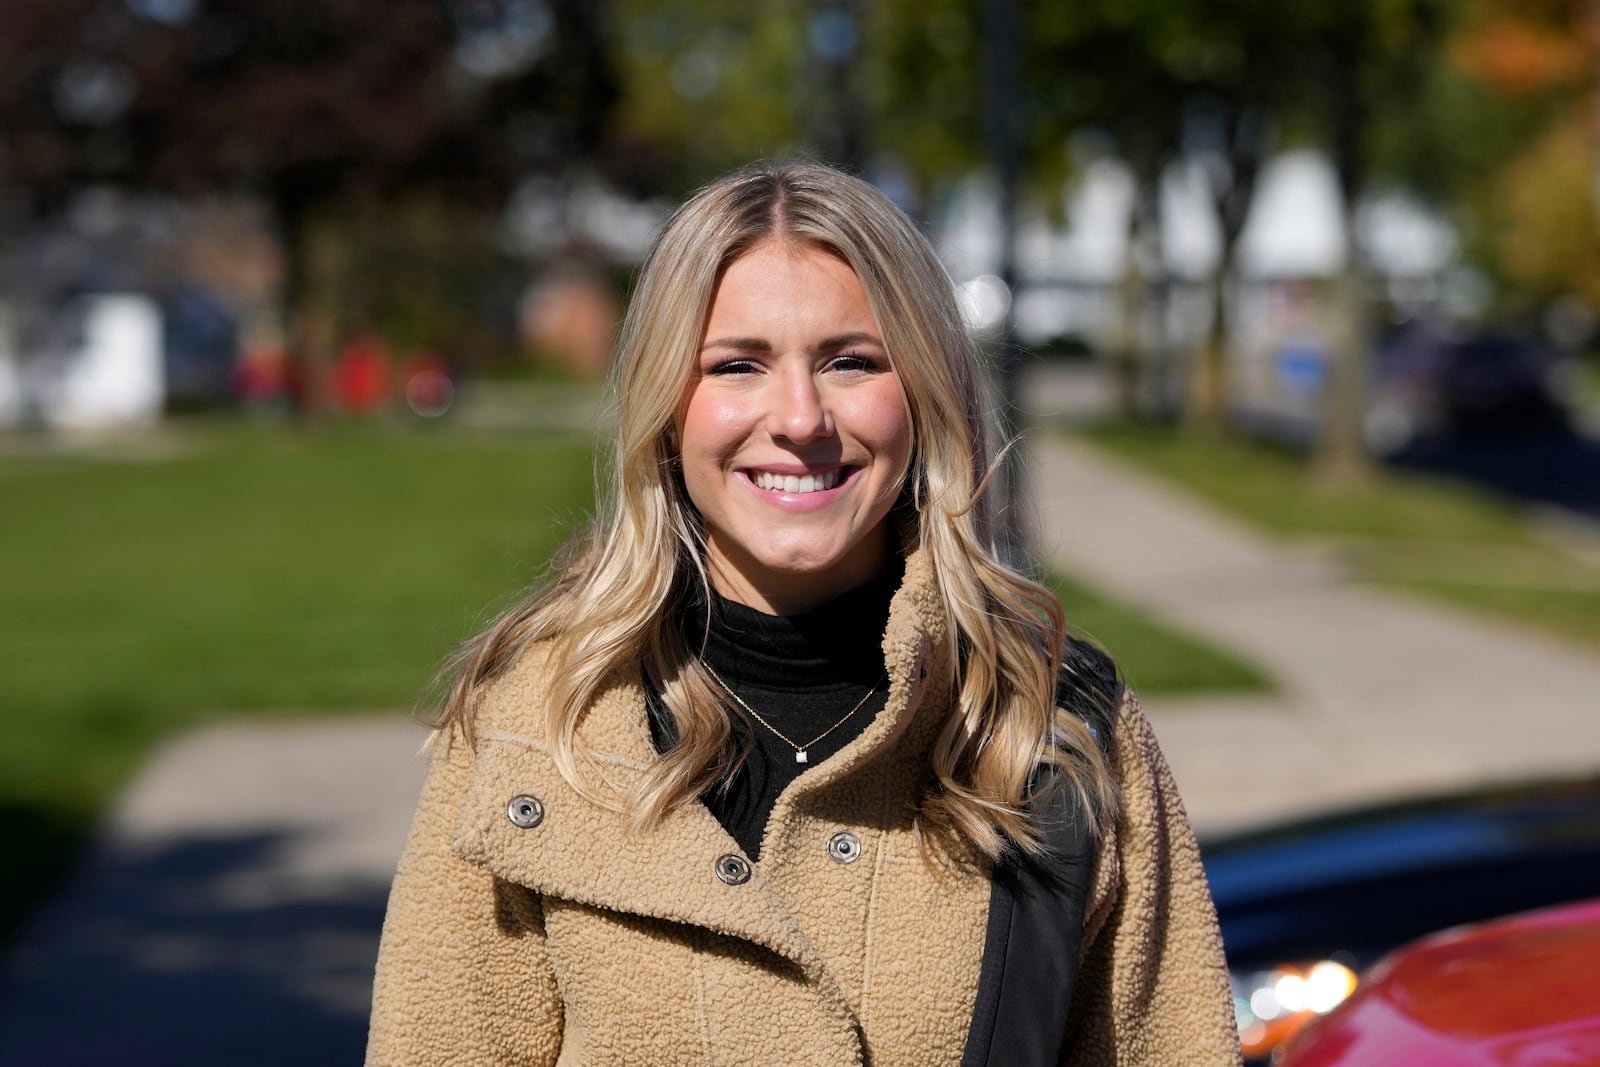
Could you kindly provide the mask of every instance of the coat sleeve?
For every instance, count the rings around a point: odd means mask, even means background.
[[[1196,843],[1172,776],[1146,718],[1131,694],[1125,694],[1114,725],[1111,753],[1121,792],[1121,809],[1114,838],[1104,842],[1099,855],[1062,1062],[1070,1067],[1148,1067],[1238,1065],[1240,1048],[1219,927]]]
[[[460,737],[442,734],[437,741],[417,812],[390,893],[375,976],[366,1061],[369,1067],[401,1067],[405,1065],[551,1065],[559,1055],[563,1025],[561,1002],[548,964],[542,908],[535,892],[502,880],[453,854],[450,843],[458,813],[472,777],[472,745]]]

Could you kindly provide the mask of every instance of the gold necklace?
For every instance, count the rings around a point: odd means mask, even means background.
[[[795,761],[799,764],[808,764],[808,750],[846,722],[867,702],[876,691],[876,685],[853,707],[841,718],[805,745],[798,744],[789,738],[770,723],[732,689],[709,664],[702,660],[702,665],[707,672],[732,699],[772,733],[795,750]]]

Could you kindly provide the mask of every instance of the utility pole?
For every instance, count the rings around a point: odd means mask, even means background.
[[[809,51],[822,75],[817,81],[823,86],[822,99],[812,109],[813,141],[829,160],[853,172],[859,173],[865,161],[865,119],[859,93],[858,76],[861,25],[860,0],[824,0],[808,14],[806,28]]]
[[[1000,222],[1000,275],[1009,303],[999,327],[994,360],[1003,446],[1016,441],[1021,430],[1018,417],[1022,353],[1016,341],[1011,310],[1017,289],[1016,242],[1024,125],[1020,87],[1021,43],[1020,0],[985,0],[983,29],[988,133],[997,182]],[[1019,569],[1028,569],[1032,563],[1022,521],[1022,457],[1018,448],[1008,450],[999,473],[1000,497],[994,536],[1004,561]]]

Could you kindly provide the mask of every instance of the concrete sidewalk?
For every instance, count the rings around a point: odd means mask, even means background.
[[[0,1063],[22,1065],[161,1067],[185,1064],[274,1067],[286,1064],[359,1064],[363,1056],[372,971],[388,888],[421,783],[425,763],[415,755],[426,731],[399,714],[339,721],[219,725],[175,740],[160,750],[128,790],[79,871],[26,930],[0,967]]]
[[[1515,627],[1352,584],[1325,561],[1271,541],[1086,445],[1040,432],[1030,442],[1030,493],[1042,552],[1063,568],[1258,665],[1281,684],[1281,699],[1150,700],[1146,703],[1195,821],[1203,831],[1238,828],[1338,805],[1398,797],[1477,783],[1600,771],[1600,656]]]

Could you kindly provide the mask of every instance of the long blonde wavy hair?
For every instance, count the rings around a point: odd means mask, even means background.
[[[641,829],[730,776],[746,756],[711,679],[673,621],[673,607],[697,585],[706,588],[703,530],[675,465],[673,420],[690,381],[716,286],[726,266],[761,243],[777,239],[822,249],[849,264],[861,282],[904,393],[913,433],[912,457],[899,512],[909,514],[910,536],[930,557],[954,650],[951,706],[932,750],[932,782],[918,809],[919,827],[959,835],[993,859],[1012,846],[1031,853],[1042,846],[1028,811],[1040,764],[1055,764],[1098,832],[1114,815],[1117,793],[1105,759],[1083,721],[1055,705],[1066,639],[1062,611],[1052,592],[999,562],[992,540],[989,477],[995,465],[982,373],[944,268],[915,224],[870,185],[821,164],[754,164],[700,190],[670,217],[642,268],[619,338],[611,381],[618,425],[593,524],[558,556],[554,580],[515,606],[458,652],[439,723],[468,730],[479,693],[535,643],[547,645],[552,665],[544,726],[555,764],[574,788],[598,802],[628,805]],[[673,720],[677,739],[633,795],[619,800],[594,787],[606,776],[576,733],[581,714],[618,673],[639,664]]]

